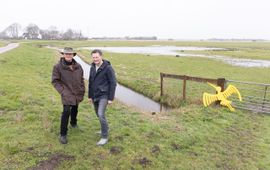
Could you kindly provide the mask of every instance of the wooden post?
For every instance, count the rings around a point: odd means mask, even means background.
[[[217,85],[221,87],[221,92],[223,92],[225,88],[225,78],[218,78],[217,81]],[[216,105],[220,105],[220,101],[216,101],[215,103]],[[216,91],[216,93],[217,93],[217,92]]]
[[[163,95],[163,73],[160,73],[160,80],[161,78],[160,84],[160,89],[161,87],[160,91],[161,89],[160,93],[160,97],[164,96]]]
[[[183,81],[183,100],[186,100],[186,83],[187,77],[185,74]]]
[[[221,87],[221,92],[225,90],[225,78],[218,78],[217,81],[217,85]]]

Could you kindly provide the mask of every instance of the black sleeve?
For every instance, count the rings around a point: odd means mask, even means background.
[[[91,78],[91,72],[92,68],[91,66],[89,74],[88,87],[88,98],[92,98],[92,100],[94,96],[93,92],[93,88],[91,80],[90,82]]]
[[[110,101],[114,100],[115,92],[117,83],[114,70],[110,65],[108,68],[107,75],[109,82],[109,93],[108,100],[112,100]]]

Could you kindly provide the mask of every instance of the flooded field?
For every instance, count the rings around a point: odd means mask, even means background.
[[[218,60],[234,66],[245,67],[270,67],[270,61],[268,60],[244,59],[246,58],[237,58],[225,56],[217,55],[195,54],[185,53],[185,51],[210,51],[227,50],[224,48],[218,48],[196,47],[187,47],[167,46],[150,46],[146,47],[83,47],[79,49],[83,49],[90,50],[96,49],[100,49],[109,52],[118,53],[137,54],[158,55],[166,55],[180,57],[193,57],[208,58]]]

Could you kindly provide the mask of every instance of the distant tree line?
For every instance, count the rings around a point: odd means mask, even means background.
[[[94,37],[90,39],[97,40],[155,40],[159,39],[155,36],[148,36],[132,37],[127,36],[123,37]]]
[[[43,29],[39,28],[36,24],[29,24],[26,28],[22,29],[21,25],[17,23],[13,23],[6,28],[1,32],[0,33],[0,39],[30,39],[34,40],[38,39],[47,40],[83,40],[88,38],[82,34],[81,30],[75,30],[70,28],[65,31],[66,32],[61,32],[54,26],[52,26],[47,29]]]

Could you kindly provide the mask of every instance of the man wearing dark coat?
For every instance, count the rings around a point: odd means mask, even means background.
[[[77,121],[78,107],[79,103],[83,100],[85,89],[83,74],[83,70],[80,64],[76,62],[73,58],[76,54],[71,47],[65,47],[61,53],[64,57],[61,57],[59,62],[53,67],[52,76],[52,80],[51,82],[54,87],[61,96],[63,106],[63,110],[61,118],[60,133],[60,143],[64,144],[68,143],[67,138],[68,125],[69,117],[71,117],[70,124],[72,128],[77,128]]]
[[[108,131],[109,129],[107,121],[105,114],[107,104],[112,104],[114,99],[116,86],[117,85],[115,75],[115,73],[109,61],[102,59],[102,54],[101,50],[95,49],[97,50],[93,50],[91,54],[93,62],[91,65],[89,77],[88,95],[88,99],[90,103],[93,103],[96,114],[99,119],[101,128],[101,138],[97,145],[105,145],[108,141]]]

